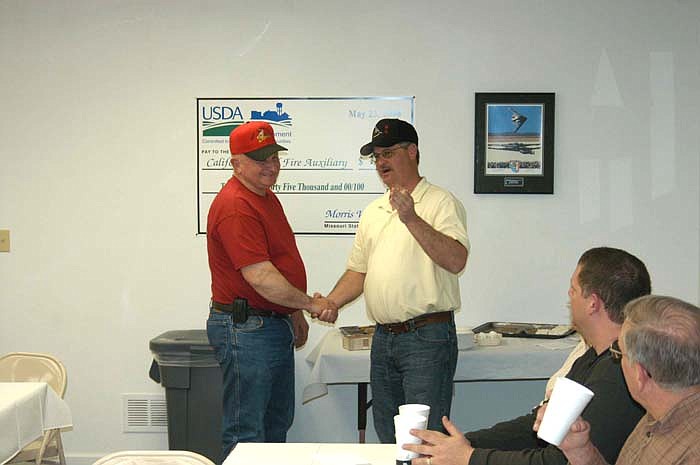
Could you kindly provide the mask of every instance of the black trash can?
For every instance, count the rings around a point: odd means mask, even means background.
[[[168,422],[168,442],[170,450],[186,450],[202,454],[216,463],[222,463],[222,444],[221,437],[222,415],[222,374],[213,349],[210,345],[205,330],[175,330],[166,332],[151,340],[149,345],[154,357],[154,365],[149,376],[166,388],[166,398]]]

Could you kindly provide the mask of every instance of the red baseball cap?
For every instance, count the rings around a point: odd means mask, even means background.
[[[262,121],[251,121],[236,127],[230,134],[229,138],[230,154],[243,154],[257,161],[263,161],[275,153],[288,149],[277,144],[274,135],[274,131],[270,124]]]

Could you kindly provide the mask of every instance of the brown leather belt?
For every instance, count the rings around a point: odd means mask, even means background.
[[[453,316],[453,311],[445,311],[443,312],[438,312],[421,315],[405,322],[384,324],[377,324],[385,331],[392,334],[401,334],[409,332],[421,327],[431,324],[436,323],[448,322],[452,320]]]
[[[273,317],[278,318],[285,318],[289,315],[278,313],[270,310],[258,309],[253,307],[247,306],[247,312],[249,316]],[[225,304],[214,301],[211,301],[211,307],[216,311],[226,313],[232,313],[233,309],[233,304]]]

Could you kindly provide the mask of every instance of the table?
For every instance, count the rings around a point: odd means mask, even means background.
[[[33,441],[41,437],[47,430],[72,426],[72,416],[69,408],[63,399],[59,398],[55,391],[43,382],[0,382],[0,447],[0,465],[5,464],[24,447]]]
[[[223,463],[223,465],[247,465],[251,464],[262,465],[378,465],[394,464],[396,455],[396,444],[334,444],[304,443],[239,443]]]
[[[504,338],[499,346],[476,346],[459,352],[454,382],[462,382],[541,380],[548,379],[562,364],[571,350],[580,340],[577,334],[564,339]],[[310,378],[303,391],[302,402],[307,403],[328,393],[328,385],[341,384],[356,384],[358,391],[358,422],[359,442],[364,443],[366,424],[366,412],[371,403],[367,398],[367,387],[369,382],[370,368],[369,350],[348,351],[342,347],[342,337],[339,331],[334,329],[328,332],[305,359],[312,367]]]

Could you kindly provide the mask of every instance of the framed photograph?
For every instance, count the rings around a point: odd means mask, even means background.
[[[555,93],[475,93],[475,122],[474,193],[553,194],[554,133],[554,115]]]

